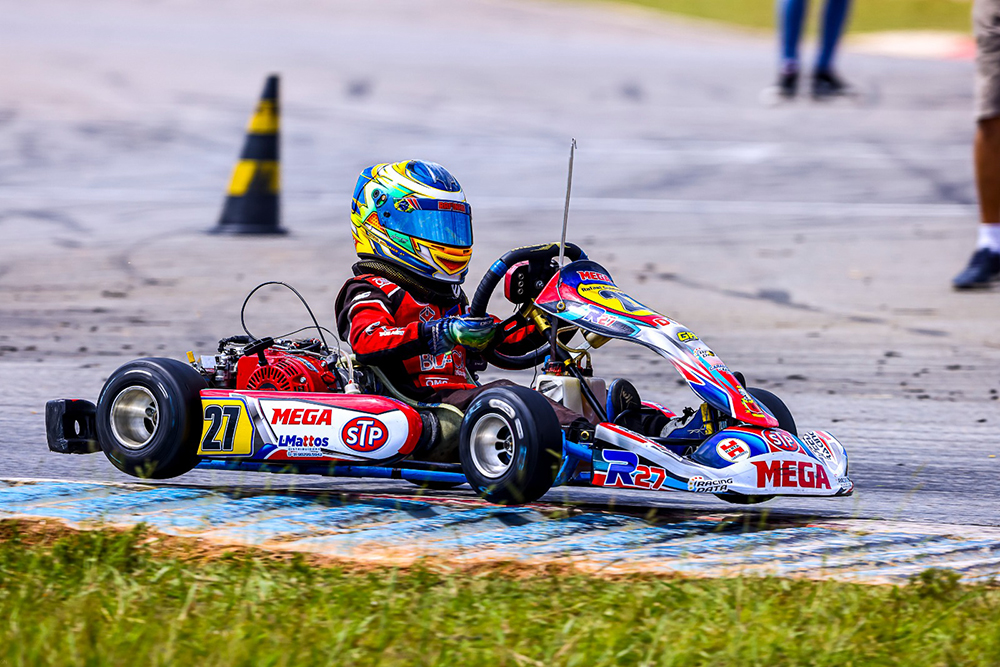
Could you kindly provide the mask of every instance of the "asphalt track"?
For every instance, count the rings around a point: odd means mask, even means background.
[[[45,449],[42,407],[53,396],[95,397],[109,372],[132,357],[212,351],[217,338],[239,332],[239,307],[246,292],[262,280],[281,279],[298,286],[329,326],[333,299],[353,260],[347,218],[351,188],[362,166],[413,156],[442,162],[460,178],[476,212],[476,277],[508,247],[558,237],[569,137],[579,140],[570,234],[634,296],[687,324],[754,384],[782,394],[802,428],[830,429],[847,446],[857,491],[851,500],[775,500],[743,514],[772,521],[863,518],[980,526],[998,525],[1000,345],[998,293],[954,294],[948,282],[971,252],[975,217],[970,158],[972,66],[967,62],[912,61],[846,54],[842,70],[870,91],[862,104],[760,106],[757,95],[771,79],[775,48],[768,38],[597,5],[470,0],[386,1],[376,13],[364,3],[292,1],[276,13],[266,2],[87,3],[48,0],[11,7],[0,26],[0,366],[0,477],[128,481],[100,456],[62,457]],[[284,225],[293,233],[283,238],[248,239],[208,236],[263,77],[272,70],[282,73]],[[694,402],[670,367],[640,348],[614,343],[595,356],[599,374],[632,378],[645,396],[676,407]],[[190,484],[409,494],[406,483],[193,472],[179,481]],[[714,513],[732,509],[712,497],[557,489],[543,500]],[[249,324],[254,332],[279,333],[305,325],[305,314],[290,295],[273,292],[251,306]]]

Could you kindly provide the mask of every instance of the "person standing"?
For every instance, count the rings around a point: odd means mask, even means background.
[[[966,268],[952,280],[956,290],[986,287],[1000,278],[1000,0],[975,0],[973,6],[973,28],[977,46],[976,61],[976,104],[977,128],[974,144],[974,159],[980,218],[977,246]]]
[[[850,90],[846,83],[836,74],[833,66],[838,44],[846,22],[851,0],[826,0],[823,17],[820,46],[811,82],[811,93],[814,98],[821,99],[847,94]],[[779,94],[785,98],[792,98],[797,94],[800,68],[799,48],[808,7],[808,0],[778,0],[780,32],[781,60],[778,81]]]

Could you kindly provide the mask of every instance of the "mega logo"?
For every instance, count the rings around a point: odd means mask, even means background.
[[[611,281],[610,277],[603,273],[592,271],[579,271],[578,274],[581,280],[586,281],[592,281],[610,283]]]
[[[286,435],[280,435],[278,445],[280,447],[323,447],[329,445],[329,439],[325,437]]]
[[[788,461],[776,460],[769,462],[754,461],[753,463],[757,470],[757,487],[764,487],[770,486],[776,488],[831,489],[829,479],[823,466],[807,461]]]
[[[362,416],[351,419],[344,427],[342,431],[342,440],[347,447],[357,452],[369,452],[377,450],[386,444],[388,440],[388,429],[381,421],[373,417]]]
[[[328,408],[321,409],[299,408],[288,408],[286,409],[276,408],[271,415],[271,424],[296,425],[331,425],[332,419],[332,410]]]

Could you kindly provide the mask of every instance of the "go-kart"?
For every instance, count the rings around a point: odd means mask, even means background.
[[[692,330],[636,301],[616,285],[608,272],[571,243],[563,247],[568,262],[560,268],[558,243],[512,249],[490,267],[472,298],[470,313],[481,317],[501,281],[515,314],[498,324],[498,334],[482,356],[500,368],[514,370],[543,366],[532,387],[504,386],[485,389],[464,412],[448,404],[420,403],[400,392],[377,367],[358,366],[350,353],[329,347],[317,322],[320,339],[297,340],[236,336],[220,340],[218,354],[198,357],[188,352],[188,362],[150,357],[126,363],[109,377],[96,403],[63,398],[46,404],[48,448],[63,453],[103,452],[118,469],[141,478],[170,478],[200,468],[406,479],[427,488],[450,488],[466,482],[485,500],[504,505],[536,501],[553,486],[574,483],[613,488],[684,491],[715,496],[734,503],[757,503],[777,495],[844,496],[853,492],[845,447],[825,430],[799,434],[785,403],[769,391],[746,387],[742,374],[730,370]],[[592,375],[591,352],[614,339],[640,343],[671,362],[703,403],[676,413],[654,403],[641,401],[627,380],[604,381]],[[587,417],[564,430],[548,400],[557,402]],[[533,326],[527,345],[505,345],[507,336]]]

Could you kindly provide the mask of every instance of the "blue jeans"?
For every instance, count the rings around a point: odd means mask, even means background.
[[[781,32],[782,68],[787,71],[791,70],[798,71],[799,65],[799,47],[805,18],[807,11],[808,0],[778,0],[778,8]],[[850,0],[826,0],[819,52],[816,64],[816,71],[830,71],[838,43],[846,21]]]

